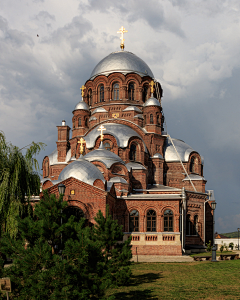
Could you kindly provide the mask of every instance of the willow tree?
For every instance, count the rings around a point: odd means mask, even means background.
[[[30,212],[29,198],[33,195],[39,195],[40,189],[40,179],[38,174],[39,168],[38,162],[35,156],[44,148],[44,144],[32,142],[31,144],[21,149],[9,143],[7,143],[3,132],[0,132],[0,226],[0,232],[4,231],[9,232],[11,236],[15,236],[18,231],[18,225],[17,216],[23,216],[26,212]]]

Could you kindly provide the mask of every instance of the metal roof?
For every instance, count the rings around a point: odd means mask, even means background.
[[[89,108],[88,104],[83,101],[83,99],[75,106],[74,110],[89,110]]]
[[[188,162],[190,154],[193,152],[198,152],[191,147],[183,141],[178,139],[174,139],[172,138],[174,145],[180,157],[182,162]],[[164,146],[164,157],[166,162],[180,161],[177,154],[169,138],[166,138]],[[201,161],[203,165],[204,160],[202,156],[201,155]]]
[[[96,76],[100,75],[104,75],[108,76],[111,73],[115,72],[119,72],[124,74],[131,73],[136,73],[143,77],[144,76],[149,76],[153,78],[154,78],[154,76],[151,70],[145,62],[140,58],[134,54],[130,52],[126,51],[118,51],[110,54],[106,57],[101,60],[96,66],[92,72],[90,78],[91,80],[95,78]]]
[[[100,170],[94,165],[86,160],[82,157],[80,157],[80,158],[70,164],[63,169],[60,174],[58,178],[58,181],[62,181],[67,179],[68,178],[72,177],[91,185],[93,185],[93,184],[96,179],[100,179],[105,184],[105,180]]]
[[[203,177],[197,174],[192,174],[194,173],[190,174],[183,179],[183,181],[184,181],[193,180],[191,181],[196,180],[202,180],[206,181],[207,180]]]
[[[110,151],[105,149],[102,143],[101,143],[99,148],[90,152],[84,156],[85,159],[91,162],[94,161],[99,161],[103,163],[108,168],[109,168],[115,163],[121,163],[125,165],[125,164],[121,158],[117,155],[114,153]]]
[[[107,112],[107,110],[102,107],[99,107],[95,109],[92,113],[92,115],[96,113],[103,112]]]
[[[104,135],[108,134],[114,136],[117,142],[118,146],[122,148],[126,148],[128,146],[128,142],[130,138],[134,136],[139,138],[142,140],[139,134],[130,127],[126,125],[115,123],[102,123],[102,125],[107,129],[104,131]],[[84,138],[86,142],[86,146],[89,150],[89,148],[93,148],[95,145],[96,140],[100,135],[100,131],[98,131],[99,126],[96,126],[95,128],[88,133],[87,134]],[[145,152],[147,152],[146,144],[142,141],[144,145],[145,149]]]
[[[135,111],[141,113],[143,112],[137,107],[135,106],[129,106],[123,110],[123,112],[126,111]]]
[[[146,167],[139,163],[134,162],[130,162],[126,164],[126,166],[128,170],[129,171],[131,170],[129,169],[138,170],[146,170]]]
[[[151,96],[144,104],[144,107],[151,106],[157,106],[161,107],[160,102],[155,98]]]

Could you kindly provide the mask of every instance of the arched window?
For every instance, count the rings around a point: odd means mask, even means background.
[[[172,210],[168,210],[170,209],[166,210],[165,209],[164,216],[164,231],[171,232],[173,231],[173,214]]]
[[[154,115],[150,114],[150,124],[153,124],[153,116]]]
[[[73,119],[73,129],[75,129],[75,119]]]
[[[134,96],[135,92],[134,83],[130,83],[128,89],[128,100],[129,100],[133,101],[135,97]]]
[[[142,98],[143,102],[147,101],[148,97],[148,86],[146,85],[143,86]]]
[[[90,88],[88,91],[88,105],[91,106],[92,104],[92,91]]]
[[[153,210],[149,210],[147,213],[147,231],[150,232],[156,232],[156,212]]]
[[[130,212],[129,219],[129,230],[130,232],[134,232],[139,231],[139,212],[137,210],[133,210]]]
[[[104,85],[102,84],[100,85],[99,86],[98,90],[99,98],[99,102],[103,102],[104,100]]]
[[[87,128],[88,124],[88,118],[86,118],[85,121],[85,125]]]
[[[190,172],[195,172],[195,157],[191,157],[190,164]]]
[[[129,156],[129,159],[132,161],[136,161],[136,154],[137,146],[135,144],[131,144]]]
[[[116,82],[113,86],[113,93],[112,98],[115,100],[119,100],[119,84],[117,83]]]
[[[81,118],[78,118],[78,127],[82,126],[81,125]]]
[[[157,113],[157,125],[160,125],[160,117]]]
[[[109,142],[105,142],[104,145],[105,149],[110,151],[111,150],[111,146],[110,146]]]
[[[144,115],[144,122],[143,126],[147,125],[146,124],[146,115]]]
[[[186,217],[186,235],[191,235],[191,224],[190,217],[189,213]]]
[[[193,231],[193,235],[197,235],[198,233],[198,217],[196,214],[194,217]]]

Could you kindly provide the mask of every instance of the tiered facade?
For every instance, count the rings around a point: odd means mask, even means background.
[[[69,211],[78,216],[84,216],[89,224],[94,223],[94,218],[99,208],[105,214],[107,204],[113,217],[122,225],[125,237],[132,236],[132,248],[133,254],[172,255],[180,255],[189,247],[201,247],[207,241],[212,238],[212,211],[207,201],[208,195],[205,190],[206,181],[203,176],[203,158],[187,144],[180,140],[170,138],[164,131],[164,118],[161,105],[162,87],[158,82],[154,82],[154,77],[150,69],[145,62],[132,53],[123,50],[112,53],[102,60],[94,69],[89,79],[82,88],[82,100],[78,103],[73,111],[72,126],[72,134],[70,138],[70,127],[63,122],[61,126],[57,126],[58,132],[57,149],[43,160],[43,173],[42,188],[58,195],[58,184],[63,183],[66,187],[64,199],[69,202]],[[80,146],[85,150],[80,157]],[[83,137],[84,142],[80,141]]]

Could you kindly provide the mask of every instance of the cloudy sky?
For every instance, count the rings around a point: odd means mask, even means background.
[[[57,127],[64,118],[71,127],[72,110],[80,99],[80,87],[89,77],[93,68],[99,61],[110,53],[119,49],[120,40],[117,31],[123,25],[129,31],[125,36],[126,50],[133,52],[147,63],[163,87],[164,95],[162,101],[168,132],[172,137],[182,139],[205,158],[204,175],[207,180],[207,189],[214,189],[217,203],[216,216],[216,230],[221,233],[235,231],[240,225],[240,128],[239,124],[240,106],[240,0],[234,0],[123,0],[119,1],[115,0],[1,0],[0,13],[0,130],[4,131],[7,139],[20,148],[34,141],[47,143],[47,147],[39,157],[39,162],[56,148]]]

